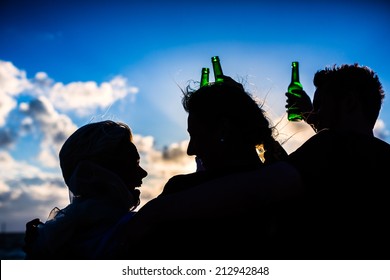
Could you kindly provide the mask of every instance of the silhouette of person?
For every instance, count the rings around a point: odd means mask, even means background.
[[[270,125],[260,104],[248,93],[244,89],[242,84],[235,81],[230,76],[224,76],[224,84],[213,84],[194,90],[188,86],[183,92],[182,104],[188,115],[187,123],[190,139],[186,153],[191,156],[196,156],[198,172],[173,176],[164,187],[161,195],[169,194],[227,174],[258,169],[263,165],[287,158],[287,154],[281,145],[275,139],[276,129]]]
[[[132,132],[127,124],[107,120],[85,125],[76,130],[64,143],[59,153],[60,165],[64,180],[68,187],[71,199],[70,204],[63,209],[54,208],[47,221],[43,223],[36,218],[26,224],[26,239],[25,249],[28,259],[95,259],[97,249],[107,233],[122,219],[131,217],[140,202],[140,191],[136,188],[141,186],[143,178],[147,176],[147,172],[139,165],[140,158],[137,150],[132,141]],[[105,257],[99,255],[100,259]]]
[[[278,251],[271,239],[276,237],[280,201],[289,198],[299,186],[300,181],[295,170],[286,163],[280,163],[288,155],[274,137],[275,132],[257,101],[245,91],[243,85],[224,75],[224,82],[211,84],[194,91],[188,87],[183,93],[182,105],[188,113],[188,130],[190,139],[187,151],[188,155],[195,155],[202,165],[199,172],[174,176],[166,184],[160,196],[145,204],[128,224],[128,237],[131,241],[136,238],[144,250],[137,250],[139,258],[167,258],[167,251],[172,258],[204,258],[229,259],[269,256],[273,250]],[[265,150],[264,154],[260,157],[261,149]],[[130,243],[130,251],[135,249]],[[249,180],[252,184],[245,187]],[[260,180],[253,184],[253,180]]]
[[[390,233],[386,221],[389,215],[388,202],[390,191],[387,185],[387,174],[390,161],[390,145],[374,136],[373,130],[385,95],[378,77],[374,71],[366,66],[356,64],[328,67],[315,73],[313,81],[316,88],[312,105],[306,93],[302,91],[304,97],[301,101],[287,93],[287,107],[294,103],[302,108],[304,118],[317,133],[289,155],[289,160],[300,172],[304,185],[304,199],[301,204],[302,208],[301,240],[299,253],[301,258],[330,259],[390,259]]]

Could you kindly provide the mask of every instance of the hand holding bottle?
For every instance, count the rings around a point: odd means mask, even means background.
[[[311,113],[313,113],[313,106],[310,98],[303,89],[302,85],[299,78],[299,62],[294,60],[291,64],[291,81],[289,85],[286,93],[287,101],[286,100],[287,117],[289,121],[298,121],[303,120],[310,124],[314,129],[316,128],[312,126],[315,124],[315,116]]]
[[[313,108],[313,106],[310,98],[307,94],[303,89],[294,89],[294,92],[292,93],[288,91],[285,94],[287,98],[285,107],[288,109],[292,107],[297,108],[301,113],[302,111],[303,119],[305,120],[308,114],[312,112]]]
[[[303,89],[295,89],[293,93],[287,91],[285,94],[287,98],[285,106],[287,110],[290,108],[297,108],[301,113],[302,118],[305,122],[309,124],[315,129],[316,120],[316,116],[314,112],[313,111],[313,107],[311,99]]]

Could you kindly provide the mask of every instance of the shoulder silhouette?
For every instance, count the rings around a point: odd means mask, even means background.
[[[318,71],[314,77],[315,92],[311,111],[305,119],[312,124],[317,133],[289,156],[289,161],[296,166],[302,176],[305,190],[305,200],[302,209],[302,216],[307,218],[303,223],[307,253],[302,256],[323,259],[389,259],[390,242],[387,237],[390,233],[384,222],[389,213],[386,207],[390,191],[386,186],[387,176],[386,171],[390,162],[390,145],[374,136],[373,129],[379,114],[384,94],[381,84],[376,74],[369,67],[353,64],[337,66]]]

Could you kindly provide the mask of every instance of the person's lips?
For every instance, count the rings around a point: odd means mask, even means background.
[[[131,185],[131,187],[132,189],[139,188],[142,186],[142,181],[139,182]]]

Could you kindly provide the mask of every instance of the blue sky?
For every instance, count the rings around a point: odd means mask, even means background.
[[[199,81],[201,67],[211,67],[211,56],[219,55],[225,75],[244,81],[245,88],[263,102],[270,118],[279,131],[279,138],[289,153],[314,133],[303,123],[287,123],[285,113],[285,92],[290,81],[290,63],[295,60],[300,61],[300,78],[305,90],[312,96],[314,91],[312,80],[315,71],[331,65],[356,62],[371,67],[378,75],[387,94],[390,84],[390,62],[389,49],[390,5],[383,1],[219,1],[104,1],[35,1],[3,0],[0,5],[0,220],[2,231],[23,231],[25,222],[37,216],[44,220],[54,206],[63,207],[68,203],[67,191],[58,166],[58,152],[65,139],[78,127],[89,122],[108,118],[128,123],[136,135],[135,140],[141,154],[141,164],[149,173],[141,189],[143,203],[157,195],[170,176],[193,171],[195,166],[192,158],[186,155],[188,136],[186,129],[186,114],[180,105],[181,91],[191,80]],[[386,96],[375,131],[375,135],[390,143],[390,102]]]

